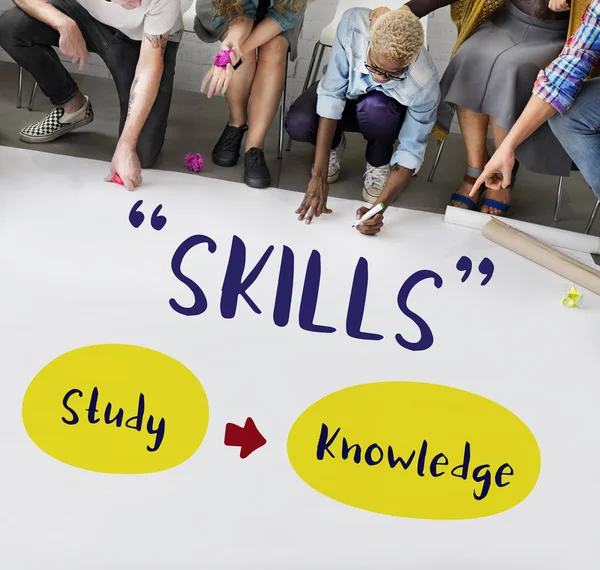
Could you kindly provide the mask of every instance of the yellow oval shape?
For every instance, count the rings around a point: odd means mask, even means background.
[[[537,483],[541,461],[539,447],[532,433],[520,419],[499,404],[472,393],[440,385],[409,382],[384,382],[353,386],[331,394],[312,405],[296,420],[289,433],[287,447],[289,460],[297,474],[311,487],[330,498],[350,506],[381,514],[418,519],[450,520],[469,519],[494,515],[512,508],[527,497]]]
[[[119,474],[141,474],[161,471],[177,466],[191,457],[200,446],[207,431],[209,412],[207,397],[201,384],[191,371],[174,359],[159,352],[138,346],[115,344],[105,344],[85,347],[65,353],[48,364],[38,373],[29,386],[24,397],[22,411],[24,426],[29,436],[40,449],[54,458],[69,465],[96,472]]]

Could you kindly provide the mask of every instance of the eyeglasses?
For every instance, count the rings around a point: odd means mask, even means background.
[[[369,72],[384,78],[387,80],[403,80],[406,72],[406,67],[396,74],[392,74],[370,65],[365,61],[365,67]]]

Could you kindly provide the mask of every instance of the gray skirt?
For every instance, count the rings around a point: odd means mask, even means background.
[[[510,130],[528,103],[538,73],[556,58],[565,44],[569,20],[541,21],[523,13],[507,0],[504,6],[498,10],[471,36],[460,47],[445,72],[440,82],[442,101],[438,111],[437,124],[443,131],[449,132],[456,105],[494,118],[497,124],[505,129]],[[516,159],[532,172],[557,176],[569,176],[572,162],[546,123],[517,148]]]
[[[228,29],[229,23],[225,21],[221,22],[215,18],[212,0],[197,0],[196,5],[196,17],[194,23],[194,29],[197,36],[205,43],[213,43],[219,41]],[[298,44],[303,25],[304,17],[304,13],[302,17],[290,30],[280,33],[289,43],[291,61],[295,61],[298,55]]]

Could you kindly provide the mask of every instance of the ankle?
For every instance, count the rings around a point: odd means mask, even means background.
[[[247,152],[253,148],[257,148],[263,151],[264,151],[264,143],[262,143],[250,140],[246,140],[245,151]]]
[[[467,164],[465,175],[477,178],[482,172],[485,166],[485,163],[480,166],[472,166],[469,164]]]
[[[228,123],[229,126],[237,128],[240,128],[247,125],[247,117],[239,116],[240,115],[234,116],[230,116]]]
[[[78,91],[78,92],[74,98],[66,104],[63,107],[66,113],[72,113],[77,111],[83,107],[86,101],[85,97],[82,93]]]

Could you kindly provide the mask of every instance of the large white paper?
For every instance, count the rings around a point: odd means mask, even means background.
[[[102,181],[108,170],[105,163],[0,147],[0,323],[2,396],[0,400],[0,567],[12,570],[201,569],[407,569],[416,570],[597,569],[597,526],[600,429],[597,415],[600,326],[600,298],[584,290],[582,309],[566,309],[560,304],[570,282],[484,239],[478,232],[443,223],[441,216],[398,209],[387,211],[383,234],[369,239],[351,228],[358,203],[331,199],[332,214],[305,226],[293,214],[302,196],[274,189],[260,190],[192,175],[146,171],[143,186],[135,192]],[[298,418],[320,399],[348,387],[381,382],[425,383],[464,390],[503,406],[522,421],[540,447],[541,467],[536,485],[520,504],[497,514],[463,520],[438,520],[381,514],[331,499],[302,481],[288,458],[288,434]],[[23,420],[23,399],[33,379],[50,362],[73,349],[109,343],[134,345],[157,351],[183,364],[202,384],[209,407],[208,430],[198,450],[174,468],[146,474],[103,474],[70,465],[42,451],[27,434],[35,408],[43,418],[61,402],[60,376]],[[351,400],[343,429],[366,444],[372,428],[406,458],[413,442],[427,438],[432,453],[446,443],[456,450],[466,442],[455,440],[457,424],[470,421],[474,461],[494,456],[494,446],[505,446],[508,456],[529,453],[521,428],[496,425],[477,403],[464,405],[451,397],[427,398],[402,412],[404,401],[378,401],[382,408],[398,405],[398,424],[410,417],[404,440],[380,430],[396,421],[383,413],[378,418],[362,395]],[[480,484],[416,474],[414,464],[398,473],[397,489],[377,478],[390,470],[381,463],[356,483],[353,474],[366,473],[364,462],[339,477],[339,489],[362,490],[361,501],[390,492],[390,506],[405,489],[433,490],[422,502],[423,512],[470,504]],[[188,412],[193,402],[174,375],[150,379],[146,383],[163,389],[164,401],[148,397],[146,410],[160,417],[168,401]],[[267,443],[242,460],[239,447],[224,445],[227,423],[243,426],[250,417]],[[245,250],[244,278],[272,246],[273,250],[243,298],[232,293],[241,253]],[[116,458],[124,441],[152,445],[151,435],[122,427],[109,432]],[[58,416],[46,426],[46,440],[59,428],[70,434],[84,427],[86,398],[74,399],[81,421],[67,428]],[[485,504],[499,504],[524,475],[516,470],[510,487],[491,486]],[[80,448],[66,450],[74,459],[112,451],[83,442]],[[169,411],[163,445],[172,445],[170,428],[183,419]],[[128,219],[137,201],[145,219],[136,229]],[[121,385],[138,382],[134,360]],[[115,378],[99,378],[101,406],[109,385]],[[84,370],[73,377],[73,389],[90,381]],[[497,435],[487,448],[476,443],[489,430]],[[176,252],[195,241],[199,243],[177,261]],[[285,309],[289,283],[293,285],[288,323]],[[383,336],[378,340],[358,339],[359,332]],[[112,387],[114,409],[119,406],[119,386]],[[69,439],[52,443],[56,449],[69,447]],[[441,492],[449,480],[455,492]],[[314,280],[320,260],[320,283]]]

